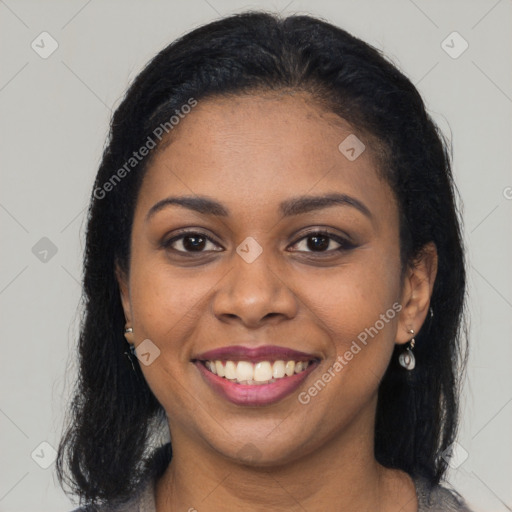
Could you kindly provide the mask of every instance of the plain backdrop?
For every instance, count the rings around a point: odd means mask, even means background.
[[[468,249],[469,299],[471,346],[460,433],[449,480],[478,511],[497,512],[512,510],[512,374],[509,369],[512,359],[512,292],[511,251],[512,176],[511,172],[512,52],[512,1],[506,0],[280,1],[247,2],[234,0],[141,1],[102,0],[30,1],[0,0],[0,144],[1,166],[0,213],[2,256],[0,279],[1,332],[0,467],[0,511],[70,511],[74,506],[57,484],[52,450],[58,446],[66,405],[75,376],[75,353],[85,210],[106,137],[110,116],[131,80],[155,53],[188,30],[222,16],[249,8],[318,15],[378,47],[416,84],[432,115],[453,144],[455,177],[464,207],[464,236]]]

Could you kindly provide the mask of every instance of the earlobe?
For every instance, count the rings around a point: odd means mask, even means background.
[[[410,332],[413,331],[417,334],[423,325],[429,310],[431,298],[437,273],[438,259],[436,246],[432,241],[423,247],[419,254],[409,266],[404,282],[402,296],[402,302],[403,307],[400,313],[398,329],[396,339],[396,344],[404,344],[409,342],[411,338]]]

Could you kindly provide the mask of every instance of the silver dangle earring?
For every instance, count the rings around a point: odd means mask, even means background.
[[[408,332],[413,335],[412,339],[410,340],[409,345],[399,356],[398,360],[400,365],[407,370],[412,371],[415,367],[415,357],[412,351],[415,345],[414,332],[412,329]]]

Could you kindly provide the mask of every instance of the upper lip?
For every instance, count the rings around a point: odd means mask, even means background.
[[[264,361],[290,360],[297,361],[310,361],[320,358],[314,355],[288,348],[272,345],[267,345],[256,347],[247,347],[239,345],[234,346],[228,346],[215,349],[204,352],[194,357],[193,360],[200,361],[214,360],[251,361],[255,362]]]

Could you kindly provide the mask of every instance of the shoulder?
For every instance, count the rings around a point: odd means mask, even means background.
[[[427,480],[422,478],[418,478],[414,480],[418,499],[418,512],[472,512],[461,496],[455,491],[441,485],[431,486]]]
[[[104,505],[96,506],[91,505],[77,508],[71,512],[156,512],[155,497],[155,480],[152,478],[143,482],[138,489],[134,493],[133,497],[126,503],[115,506],[108,506]]]

